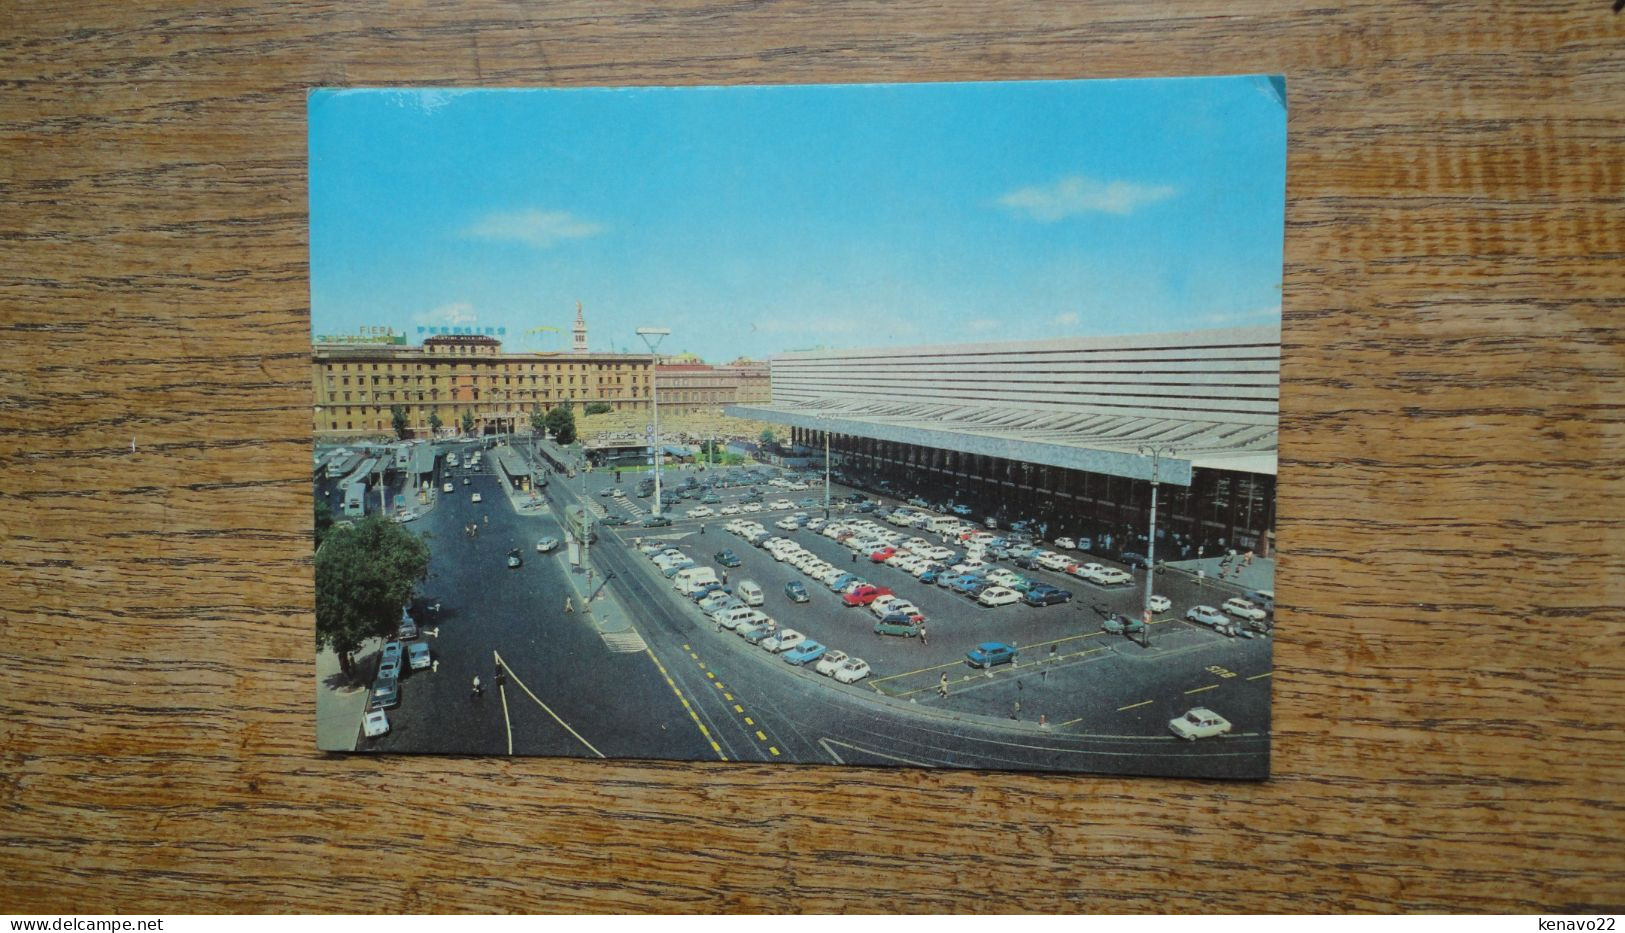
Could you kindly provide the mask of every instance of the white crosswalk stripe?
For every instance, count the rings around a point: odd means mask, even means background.
[[[624,653],[641,652],[647,650],[647,644],[635,630],[628,630],[623,632],[601,633],[602,638],[608,648],[614,653]]]

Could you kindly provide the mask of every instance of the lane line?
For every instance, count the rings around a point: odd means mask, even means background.
[[[1154,700],[1147,700],[1126,706],[1119,707],[1116,711],[1125,711],[1141,707],[1152,703]]]
[[[506,700],[505,689],[505,685],[499,687],[499,694],[502,701],[502,705],[507,736],[507,754],[511,756],[513,753],[513,737],[508,705]]]
[[[598,757],[607,758],[604,754],[584,738],[525,686],[514,673],[513,669],[502,659],[499,653],[493,651],[494,658],[499,661],[518,687],[531,697],[548,715]]]
[[[1206,686],[1184,691],[1185,695],[1188,695],[1203,692],[1209,690],[1216,689],[1220,684],[1212,684]]]
[[[1245,679],[1249,681],[1270,677],[1272,676],[1273,671],[1268,671],[1263,673],[1251,676]]]
[[[692,706],[658,658],[653,653],[651,648],[646,647],[645,652],[655,664],[704,738],[708,741],[720,760],[727,761],[727,757],[716,740],[712,738],[708,729],[701,721]]]

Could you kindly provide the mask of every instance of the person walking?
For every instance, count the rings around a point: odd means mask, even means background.
[[[574,610],[572,597],[567,595],[564,605],[564,612],[568,614],[573,614]]]
[[[1021,709],[1021,703],[1019,699],[1012,702],[1012,720],[1019,720]]]
[[[729,581],[728,573],[725,569],[721,575],[721,582],[725,587]]]
[[[947,698],[948,694],[948,675],[944,672],[939,679],[937,691],[940,698]]]
[[[927,645],[927,631],[926,627],[923,623],[919,626],[918,633],[920,643],[922,647]]]
[[[472,681],[472,697],[480,697],[482,694],[482,687],[480,679],[476,674]]]

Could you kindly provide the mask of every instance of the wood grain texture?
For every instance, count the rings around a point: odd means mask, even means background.
[[[0,911],[524,910],[972,910],[992,891],[1019,910],[1560,910],[1625,906],[1620,711],[1625,695],[1625,526],[1621,523],[1625,280],[1625,19],[1606,2],[1366,3],[1293,9],[1276,2],[595,3],[245,3],[231,7],[87,2],[0,7],[0,533]],[[1276,645],[1274,779],[1263,784],[825,768],[443,758],[326,757],[313,751],[304,91],[319,85],[596,85],[1012,79],[1241,72],[1287,73],[1291,106],[1281,477],[1280,636]]]

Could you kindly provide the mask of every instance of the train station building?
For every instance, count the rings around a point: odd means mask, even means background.
[[[834,467],[856,483],[940,503],[951,501],[1004,523],[1025,519],[1045,527],[1045,538],[1067,535],[1114,540],[1105,550],[1144,550],[1153,473],[1158,481],[1158,557],[1176,559],[1233,547],[1268,554],[1274,549],[1280,361],[1280,328],[1272,326],[1109,337],[795,352],[771,357],[771,403],[731,406],[727,414],[788,426],[792,441],[821,455],[827,441]]]

